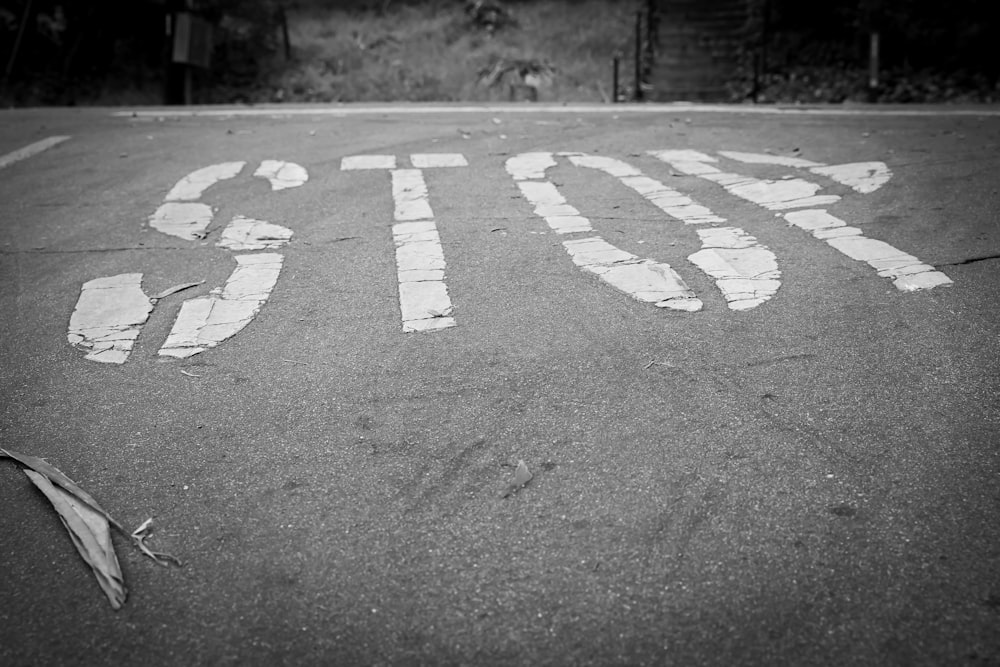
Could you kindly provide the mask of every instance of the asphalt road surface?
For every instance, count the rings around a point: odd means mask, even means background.
[[[48,459],[130,529],[153,517],[152,546],[183,559],[183,567],[160,567],[114,536],[130,597],[114,612],[49,504],[11,460],[0,461],[0,664],[21,665],[1000,665],[1000,112],[996,108],[776,109],[685,107],[361,107],[182,110],[28,110],[0,115],[0,446]],[[514,484],[521,461],[533,478]]]

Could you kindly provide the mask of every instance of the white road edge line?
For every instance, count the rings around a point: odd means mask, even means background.
[[[417,115],[426,114],[602,114],[609,115],[654,114],[715,113],[739,115],[858,116],[913,117],[947,117],[952,116],[993,117],[1000,116],[1000,109],[996,106],[963,109],[923,107],[919,108],[877,107],[746,105],[721,105],[682,103],[647,103],[643,104],[582,104],[438,105],[402,105],[306,106],[260,105],[249,108],[226,108],[212,107],[190,108],[138,108],[111,112],[110,116],[123,118],[264,116],[269,117],[319,116]]]
[[[6,154],[0,157],[0,170],[22,160],[29,158],[71,138],[70,136],[51,136]]]

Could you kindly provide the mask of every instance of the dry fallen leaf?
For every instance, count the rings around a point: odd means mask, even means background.
[[[106,517],[69,492],[52,484],[47,477],[32,470],[23,470],[29,478],[50,501],[61,519],[79,553],[92,569],[101,587],[115,610],[120,609],[127,596],[122,574],[111,540],[109,523]]]
[[[14,459],[26,467],[24,472],[53,505],[81,556],[91,567],[100,585],[115,610],[120,609],[127,596],[122,574],[111,540],[110,531],[111,526],[124,534],[126,530],[89,495],[58,469],[42,459],[17,452],[0,448],[0,455]],[[154,552],[144,542],[151,532],[151,519],[145,522],[129,536],[136,547],[160,565],[171,563],[181,565],[180,561],[171,555]]]

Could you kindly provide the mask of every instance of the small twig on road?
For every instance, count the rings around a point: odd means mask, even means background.
[[[309,365],[308,363],[294,360],[286,359],[282,359],[281,361],[288,363],[302,365]]]

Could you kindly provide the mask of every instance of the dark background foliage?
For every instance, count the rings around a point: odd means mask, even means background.
[[[766,61],[765,82],[783,85],[784,97],[804,97],[803,101],[839,101],[856,88],[867,61],[869,32],[874,28],[880,32],[885,101],[937,101],[957,98],[971,90],[996,91],[1000,60],[996,55],[1000,26],[993,16],[999,0],[749,0],[757,4],[757,18],[746,37],[747,52],[764,50]],[[105,104],[162,101],[168,46],[165,36],[165,14],[168,6],[183,0],[0,0],[0,64],[3,68],[0,101],[5,104]],[[236,101],[249,97],[286,49],[279,26],[282,11],[322,8],[385,14],[409,5],[434,5],[451,10],[468,0],[195,0],[195,9],[215,26],[212,68],[195,74],[199,90],[215,91],[209,99]],[[509,1],[502,4],[517,6],[530,3]],[[629,37],[608,35],[610,41]],[[607,0],[617,5],[630,0]],[[988,94],[970,99],[991,99]],[[635,0],[636,10],[644,1]]]

